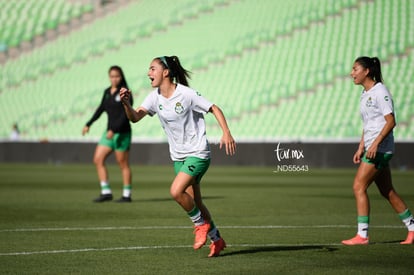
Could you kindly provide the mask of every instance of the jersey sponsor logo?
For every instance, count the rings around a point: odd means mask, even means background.
[[[159,104],[158,108],[159,106],[159,110],[163,110],[163,105],[161,104]]]
[[[184,112],[184,108],[180,102],[177,102],[175,108],[175,112],[178,114],[182,114]]]
[[[389,101],[389,97],[388,96],[384,96],[384,99],[385,101]]]
[[[118,93],[115,97],[115,101],[118,102],[122,101],[121,100],[120,96]]]
[[[372,107],[373,106],[373,102],[371,97],[370,96],[366,102],[366,107]]]

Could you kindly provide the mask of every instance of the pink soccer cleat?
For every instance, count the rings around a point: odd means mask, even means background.
[[[193,247],[195,250],[199,249],[205,244],[207,240],[207,236],[210,229],[210,225],[209,223],[205,223],[205,224],[197,226],[194,226],[194,229],[195,239]]]
[[[414,231],[409,231],[407,237],[405,241],[400,242],[400,244],[414,244]]]
[[[226,244],[224,240],[221,237],[219,240],[210,244],[210,255],[209,253],[208,257],[215,257],[219,256],[220,252],[226,248]]]
[[[342,243],[342,244],[347,245],[368,245],[369,243],[369,238],[364,238],[357,234],[356,236],[352,238],[347,240],[343,240]]]

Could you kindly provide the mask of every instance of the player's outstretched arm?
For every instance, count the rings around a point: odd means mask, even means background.
[[[218,122],[223,132],[223,135],[220,141],[220,150],[224,144],[226,151],[227,156],[228,155],[234,155],[236,151],[236,143],[230,132],[227,122],[224,115],[222,111],[218,106],[214,105],[213,105],[210,110],[214,115]]]
[[[147,113],[147,111],[141,107],[137,108],[137,110],[134,110],[130,102],[131,95],[131,91],[125,88],[121,88],[120,92],[120,96],[124,107],[124,109],[129,120],[135,123],[142,119]]]

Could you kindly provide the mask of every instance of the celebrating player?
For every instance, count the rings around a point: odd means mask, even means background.
[[[396,126],[393,102],[391,95],[382,82],[381,68],[379,59],[375,57],[372,58],[363,56],[356,59],[353,66],[351,74],[356,85],[361,85],[365,88],[361,95],[360,104],[360,110],[363,122],[363,132],[359,147],[353,157],[353,162],[360,165],[354,180],[353,187],[357,207],[358,217],[358,231],[356,237],[341,242],[346,245],[364,245],[369,243],[368,232],[370,208],[367,190],[371,183],[375,182],[382,196],[386,198],[397,213],[408,229],[408,236],[401,244],[414,244],[414,218],[404,202],[397,193],[393,187],[389,163],[394,151],[394,145],[393,128]]]
[[[210,162],[210,150],[206,135],[204,115],[210,112],[215,116],[223,132],[219,147],[225,146],[227,156],[235,154],[236,145],[221,109],[207,100],[194,90],[188,87],[189,72],[182,67],[177,56],[162,56],[152,60],[149,68],[148,77],[150,78],[152,87],[156,88],[146,98],[141,106],[136,111],[131,107],[131,92],[127,89],[121,89],[121,96],[128,118],[135,123],[148,114],[152,116],[157,113],[168,139],[171,157],[174,162],[176,176],[170,187],[170,194],[176,201],[188,214],[194,225],[195,240],[193,248],[198,250],[205,244],[208,236],[211,240],[209,257],[218,256],[226,245],[214,223],[207,208],[203,203],[200,188],[201,179],[208,169]]]
[[[107,129],[102,136],[96,148],[94,156],[94,161],[100,182],[101,190],[100,196],[93,201],[96,202],[103,202],[112,200],[113,198],[108,179],[108,175],[105,163],[106,158],[115,150],[116,159],[121,169],[123,180],[123,192],[122,197],[116,202],[131,202],[131,173],[129,165],[129,151],[131,143],[131,129],[130,124],[123,107],[120,96],[120,89],[124,87],[128,89],[128,86],[123,72],[120,66],[112,66],[109,70],[109,78],[112,85],[104,91],[103,97],[101,103],[92,117],[83,128],[82,133],[84,135],[88,132],[92,123],[98,119],[103,112],[107,112],[108,118]],[[130,98],[130,104],[132,104],[132,98]]]

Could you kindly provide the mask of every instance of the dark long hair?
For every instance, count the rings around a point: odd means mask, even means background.
[[[121,67],[116,65],[114,65],[109,68],[108,73],[109,73],[113,70],[117,71],[121,76],[121,81],[118,86],[118,89],[123,88],[123,87],[129,89],[124,73]]]
[[[381,82],[382,84],[383,80],[381,70],[381,66],[380,61],[377,57],[373,57],[361,56],[356,59],[355,62],[359,64],[364,68],[369,70],[369,72],[367,76],[374,80],[376,83]]]
[[[191,79],[190,74],[191,72],[183,68],[177,56],[161,56],[163,57],[158,57],[156,58],[164,68],[169,70],[169,77],[173,82],[175,78],[175,82],[185,86],[189,86],[188,79]]]

